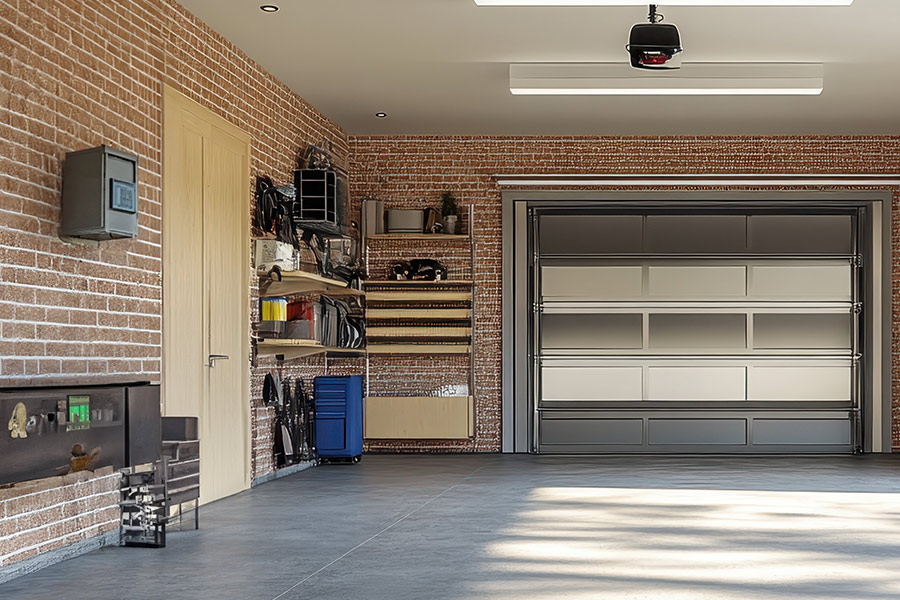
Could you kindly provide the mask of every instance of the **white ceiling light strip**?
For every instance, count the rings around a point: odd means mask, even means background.
[[[748,6],[789,7],[828,6],[850,6],[854,0],[664,0],[658,4],[665,6],[722,6],[729,7]],[[647,0],[474,0],[478,6],[537,6],[560,7],[615,6],[647,6]]]
[[[640,71],[618,63],[533,63],[510,65],[510,92],[515,95],[665,95],[687,96],[706,95],[719,96],[742,95],[820,95],[824,88],[824,66],[819,64],[765,63],[685,63],[679,70],[661,71]]]

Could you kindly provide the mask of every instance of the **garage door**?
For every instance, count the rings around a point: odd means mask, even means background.
[[[848,452],[854,447],[854,407],[858,396],[859,266],[856,247],[858,214],[852,213],[823,214],[677,213],[612,214],[557,211],[535,213],[533,232],[537,251],[534,265],[535,325],[535,415],[539,452]]]

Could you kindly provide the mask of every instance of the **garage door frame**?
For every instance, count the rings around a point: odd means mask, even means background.
[[[663,208],[686,203],[699,207],[768,207],[785,208],[801,206],[867,207],[870,220],[863,261],[871,261],[869,272],[874,275],[866,283],[866,331],[872,334],[867,336],[864,351],[871,359],[866,362],[865,394],[862,400],[863,448],[865,452],[890,452],[891,407],[890,392],[890,274],[891,190],[858,190],[854,186],[888,186],[900,183],[884,177],[868,177],[855,180],[843,179],[840,190],[790,191],[776,190],[746,191],[681,191],[579,191],[564,189],[526,189],[530,185],[548,187],[548,181],[523,178],[501,179],[503,206],[503,452],[535,452],[533,423],[534,401],[531,393],[529,319],[534,319],[532,307],[528,306],[528,264],[534,249],[529,247],[529,210],[535,208],[595,205],[632,210]],[[760,179],[760,185],[784,185],[777,178],[770,180]],[[820,178],[805,180],[807,185],[823,185]],[[583,185],[583,180],[563,181],[562,185]],[[654,181],[644,179],[642,184],[652,188]],[[681,179],[678,185],[691,185],[691,180]],[[790,185],[801,185],[800,180],[791,180]],[[602,181],[592,181],[592,185],[603,185]]]

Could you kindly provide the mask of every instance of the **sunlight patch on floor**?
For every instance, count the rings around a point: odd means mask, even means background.
[[[584,487],[545,487],[535,489],[523,502],[510,527],[484,549],[487,561],[485,570],[519,574],[517,578],[483,579],[476,589],[490,596],[527,594],[533,600],[557,598],[643,598],[659,600],[774,598],[843,598],[841,589],[854,586],[861,598],[900,598],[900,494],[840,493],[685,489],[640,489]]]

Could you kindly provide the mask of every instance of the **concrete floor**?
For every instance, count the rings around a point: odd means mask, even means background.
[[[487,456],[366,456],[360,465],[319,467],[206,506],[201,515],[201,531],[171,534],[167,549],[107,548],[0,586],[0,598],[109,599],[396,599],[593,599],[692,600],[772,599],[855,600],[900,598],[900,460],[887,457],[548,457],[491,455]]]

